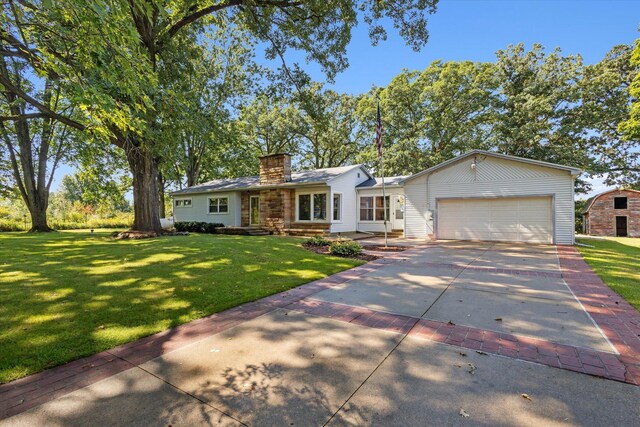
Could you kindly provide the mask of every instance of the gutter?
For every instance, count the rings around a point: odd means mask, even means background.
[[[268,190],[273,189],[305,187],[314,186],[328,186],[326,181],[317,181],[319,182],[297,183],[287,183],[276,185],[266,185],[247,187],[224,189],[219,189],[196,191],[178,191],[169,193],[170,197],[179,196],[183,196],[201,194],[206,194],[228,192],[255,191],[253,190]]]

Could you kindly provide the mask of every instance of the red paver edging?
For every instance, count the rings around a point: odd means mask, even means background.
[[[627,376],[624,362],[616,354],[551,342],[528,337],[480,329],[433,320],[381,312],[360,307],[356,307],[310,299],[303,299],[284,308],[305,313],[398,333],[478,351],[536,363],[637,385],[632,378]]]
[[[7,418],[54,399],[129,369],[172,351],[226,330],[279,308],[284,307],[307,297],[375,270],[399,258],[395,253],[382,258],[265,298],[229,309],[117,347],[85,358],[80,359],[4,384],[0,385],[0,420]]]
[[[626,377],[629,383],[640,384],[640,313],[636,310],[626,301],[606,285],[587,263],[575,247],[569,246],[558,246],[557,250],[562,274],[567,285],[582,304],[594,321],[620,354],[619,358],[626,367]]]

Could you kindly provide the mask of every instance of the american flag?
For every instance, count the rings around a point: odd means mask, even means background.
[[[376,134],[376,146],[378,151],[379,157],[382,157],[382,134],[384,129],[382,125],[381,118],[379,102],[378,101],[377,108],[377,113]]]

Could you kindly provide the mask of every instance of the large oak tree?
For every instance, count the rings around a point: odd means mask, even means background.
[[[125,153],[133,178],[134,230],[160,231],[158,173],[162,152],[173,142],[164,137],[162,118],[163,109],[171,109],[174,99],[161,89],[167,86],[166,78],[177,78],[180,74],[163,68],[181,61],[166,61],[168,57],[177,58],[199,42],[203,33],[215,28],[240,27],[256,42],[265,44],[267,59],[284,59],[289,48],[306,52],[307,60],[317,62],[330,79],[347,66],[346,48],[359,16],[369,25],[372,41],[376,43],[386,37],[382,21],[391,21],[412,48],[418,49],[427,42],[426,15],[435,11],[436,0],[371,1],[341,0],[305,1],[289,0],[234,0],[212,1],[176,0],[9,0],[0,18],[0,54],[27,62],[37,75],[56,80],[66,95],[85,115],[80,121],[54,111],[5,79],[0,78],[3,89],[22,99],[41,114],[80,130],[88,130],[110,141]]]

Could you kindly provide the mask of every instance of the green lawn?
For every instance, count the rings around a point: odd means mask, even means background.
[[[0,233],[0,383],[7,382],[64,362],[95,353],[138,338],[250,301],[255,300],[358,265],[361,261],[317,255],[299,247],[300,240],[295,238],[204,235],[177,236],[133,241],[115,241],[106,230],[91,235],[86,231],[40,234]]]
[[[619,294],[640,312],[640,238],[620,238],[592,239],[584,238],[577,240],[581,243],[593,246],[593,248],[578,246],[578,249],[588,263],[606,284]]]

